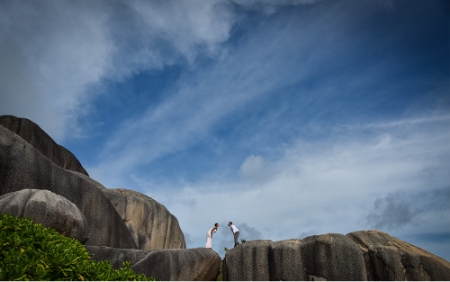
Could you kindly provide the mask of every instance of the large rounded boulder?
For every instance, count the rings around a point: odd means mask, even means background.
[[[184,235],[175,216],[169,212],[167,208],[150,197],[135,191],[124,189],[103,189],[102,191],[113,205],[118,213],[122,218],[134,240],[138,248],[144,250],[169,249],[182,249],[186,248]]]
[[[89,230],[87,221],[77,206],[65,198],[47,190],[29,189],[24,189],[19,191],[6,194],[0,197],[0,213],[23,218],[30,218],[36,223],[42,224],[46,227],[54,229],[64,236],[76,239],[84,244],[89,238]]]

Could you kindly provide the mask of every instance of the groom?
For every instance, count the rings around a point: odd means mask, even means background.
[[[231,221],[228,223],[228,227],[229,226],[231,231],[232,231],[234,238],[235,245],[233,246],[236,247],[238,245],[239,231],[232,223]]]

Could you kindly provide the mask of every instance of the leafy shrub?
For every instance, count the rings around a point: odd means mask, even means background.
[[[35,223],[29,219],[15,217],[8,215],[0,214],[0,281],[11,280],[120,280],[154,280],[154,278],[148,278],[141,274],[137,274],[131,269],[129,262],[124,263],[122,268],[118,269],[113,269],[111,263],[107,261],[98,262],[90,259],[90,255],[81,243],[74,239],[68,238],[61,235],[56,231]]]

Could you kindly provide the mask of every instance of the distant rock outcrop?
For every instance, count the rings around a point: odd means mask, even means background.
[[[415,246],[391,236],[389,234],[378,231],[357,231],[346,235],[355,242],[361,250],[365,259],[368,280],[407,280],[411,281],[415,280],[428,281],[450,281],[450,263],[443,259]]]
[[[62,146],[57,144],[53,139],[36,124],[28,119],[24,118],[20,118],[10,115],[0,116],[0,124],[17,134],[34,147],[46,157],[62,168],[79,172],[88,176],[88,174],[76,157],[68,150]]]
[[[160,250],[149,252],[146,257],[130,267],[136,272],[148,276],[154,277],[159,281],[199,281],[197,280],[211,281],[216,280],[220,269],[221,258],[217,253],[210,249],[206,248],[198,248],[194,249],[168,250]]]
[[[267,240],[250,241],[227,252],[224,260],[223,275],[223,280],[361,280],[450,280],[450,263],[432,254],[387,234],[377,231],[358,231],[346,235],[338,234],[327,234],[308,237],[302,240],[289,240],[274,242]]]
[[[134,241],[122,219],[110,202],[98,187],[100,184],[83,174],[61,168],[44,156],[36,149],[23,139],[4,127],[0,125],[0,195],[25,189],[46,189],[66,198],[77,206],[88,221],[90,237],[86,244],[98,246],[107,246],[119,248],[136,248]]]
[[[150,197],[135,191],[124,189],[104,189],[103,192],[113,205],[125,223],[135,242],[138,248],[144,250],[169,249],[184,249],[186,248],[184,235],[179,225],[177,218],[170,213],[165,206],[159,203]]]
[[[67,199],[48,190],[28,189],[24,189],[19,191],[6,194],[0,197],[0,213],[23,218],[30,218],[35,222],[54,229],[64,236],[76,239],[82,243],[86,242],[89,237],[88,223],[78,207]]]

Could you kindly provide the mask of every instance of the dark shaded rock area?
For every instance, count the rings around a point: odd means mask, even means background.
[[[321,281],[330,280],[361,280],[450,280],[450,263],[443,259],[401,240],[379,231],[359,231],[345,235],[333,233],[315,236],[311,236],[301,240],[296,239],[274,242],[266,240],[249,241],[227,252],[224,260],[223,271],[223,280],[317,280]]]
[[[117,269],[122,267],[122,262],[129,261],[133,265],[139,261],[145,258],[145,257],[150,251],[146,251],[137,249],[122,249],[106,247],[93,246],[85,245],[86,250],[93,255],[91,258],[97,261],[102,261],[107,260],[112,263],[113,268]]]
[[[2,115],[0,118],[0,125],[2,125],[18,135],[34,147],[46,157],[59,166],[66,169],[76,171],[86,175],[88,174],[74,154],[62,146],[58,144],[38,125],[26,118],[20,118],[10,115]]]
[[[155,277],[156,280],[169,281],[186,281],[203,280],[209,281],[216,280],[220,269],[221,257],[215,252],[208,248],[198,248],[194,249],[166,250],[158,250],[148,253],[146,257],[131,267],[135,272]]]
[[[154,277],[158,280],[167,281],[199,281],[197,280],[209,281],[216,280],[219,272],[221,260],[220,256],[212,250],[207,248],[185,249],[165,249],[150,251],[91,246],[85,245],[86,250],[93,255],[92,258],[97,261],[109,260],[115,269],[122,267],[122,262],[129,261],[132,266],[131,268],[137,273]]]

